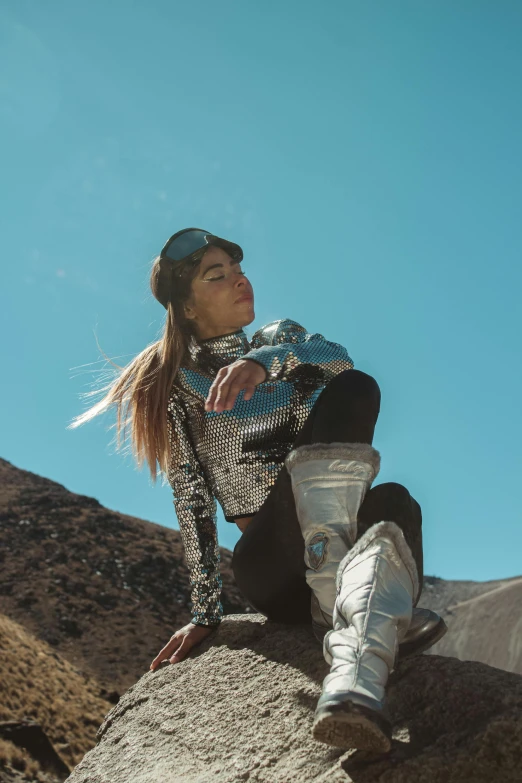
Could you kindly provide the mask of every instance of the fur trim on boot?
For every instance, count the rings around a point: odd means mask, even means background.
[[[285,460],[285,465],[289,473],[294,465],[310,460],[327,459],[359,460],[369,464],[373,470],[372,482],[378,474],[380,469],[380,453],[369,444],[359,443],[331,442],[333,443],[319,443],[305,444],[290,451]],[[334,466],[330,469],[335,470]]]
[[[389,536],[393,541],[404,564],[408,570],[412,580],[414,588],[414,596],[418,594],[419,584],[417,567],[410,548],[405,539],[402,529],[394,521],[382,521],[371,526],[366,532],[352,547],[341,561],[336,576],[336,582],[337,594],[339,591],[341,582],[342,574],[347,564],[359,554],[376,538],[383,536]]]

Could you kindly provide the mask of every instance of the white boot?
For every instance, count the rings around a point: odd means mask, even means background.
[[[305,545],[306,580],[312,591],[311,609],[313,626],[317,637],[322,640],[325,630],[333,627],[333,613],[336,595],[336,575],[340,562],[357,539],[357,514],[369,487],[379,472],[380,464],[380,453],[369,444],[335,442],[306,444],[293,449],[286,457],[285,464],[291,479],[297,514]]]
[[[333,629],[326,633],[323,644],[324,657],[331,666],[330,673],[325,677],[314,717],[313,734],[315,739],[337,747],[387,751],[391,748],[391,724],[385,702],[385,687],[396,662],[399,644],[407,631],[411,620],[413,599],[418,590],[418,573],[414,558],[401,530],[395,522],[383,521],[372,526],[355,544],[340,563],[336,580],[337,592],[333,616]]]
[[[305,543],[306,580],[311,589],[311,608],[312,628],[317,639],[323,646],[325,633],[333,627],[333,611],[336,595],[335,581],[339,564],[357,537],[357,514],[367,492],[380,470],[380,453],[369,444],[359,443],[335,442],[308,444],[293,449],[284,460],[291,480],[297,515]],[[448,631],[445,622],[437,613],[414,606],[409,628],[401,641],[400,650],[401,658],[422,652],[437,642]]]

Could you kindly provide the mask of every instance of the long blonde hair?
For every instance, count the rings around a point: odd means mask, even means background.
[[[105,396],[81,415],[74,418],[66,429],[73,429],[89,421],[113,405],[117,405],[117,450],[125,442],[127,426],[130,421],[132,451],[139,468],[147,461],[153,483],[157,480],[157,464],[165,479],[168,474],[174,444],[169,442],[167,426],[167,405],[169,393],[182,362],[190,363],[188,347],[195,330],[192,322],[186,319],[183,304],[191,298],[192,282],[197,273],[199,264],[188,266],[175,276],[171,264],[158,256],[153,259],[149,282],[153,296],[166,307],[167,313],[162,337],[145,348],[125,367],[118,366],[102,352],[107,360],[121,372],[106,386],[80,395],[86,397],[105,392]]]

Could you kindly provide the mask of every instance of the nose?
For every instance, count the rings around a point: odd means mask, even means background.
[[[239,275],[237,280],[236,283],[236,287],[241,288],[245,288],[245,291],[252,292],[252,287],[250,283],[247,278],[243,275]]]

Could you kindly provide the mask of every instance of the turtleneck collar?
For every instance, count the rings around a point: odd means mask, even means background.
[[[249,341],[243,327],[235,332],[202,340],[193,340],[190,351],[194,360],[202,353],[208,356],[210,354],[218,358],[226,360],[236,359],[241,357],[251,349]]]

